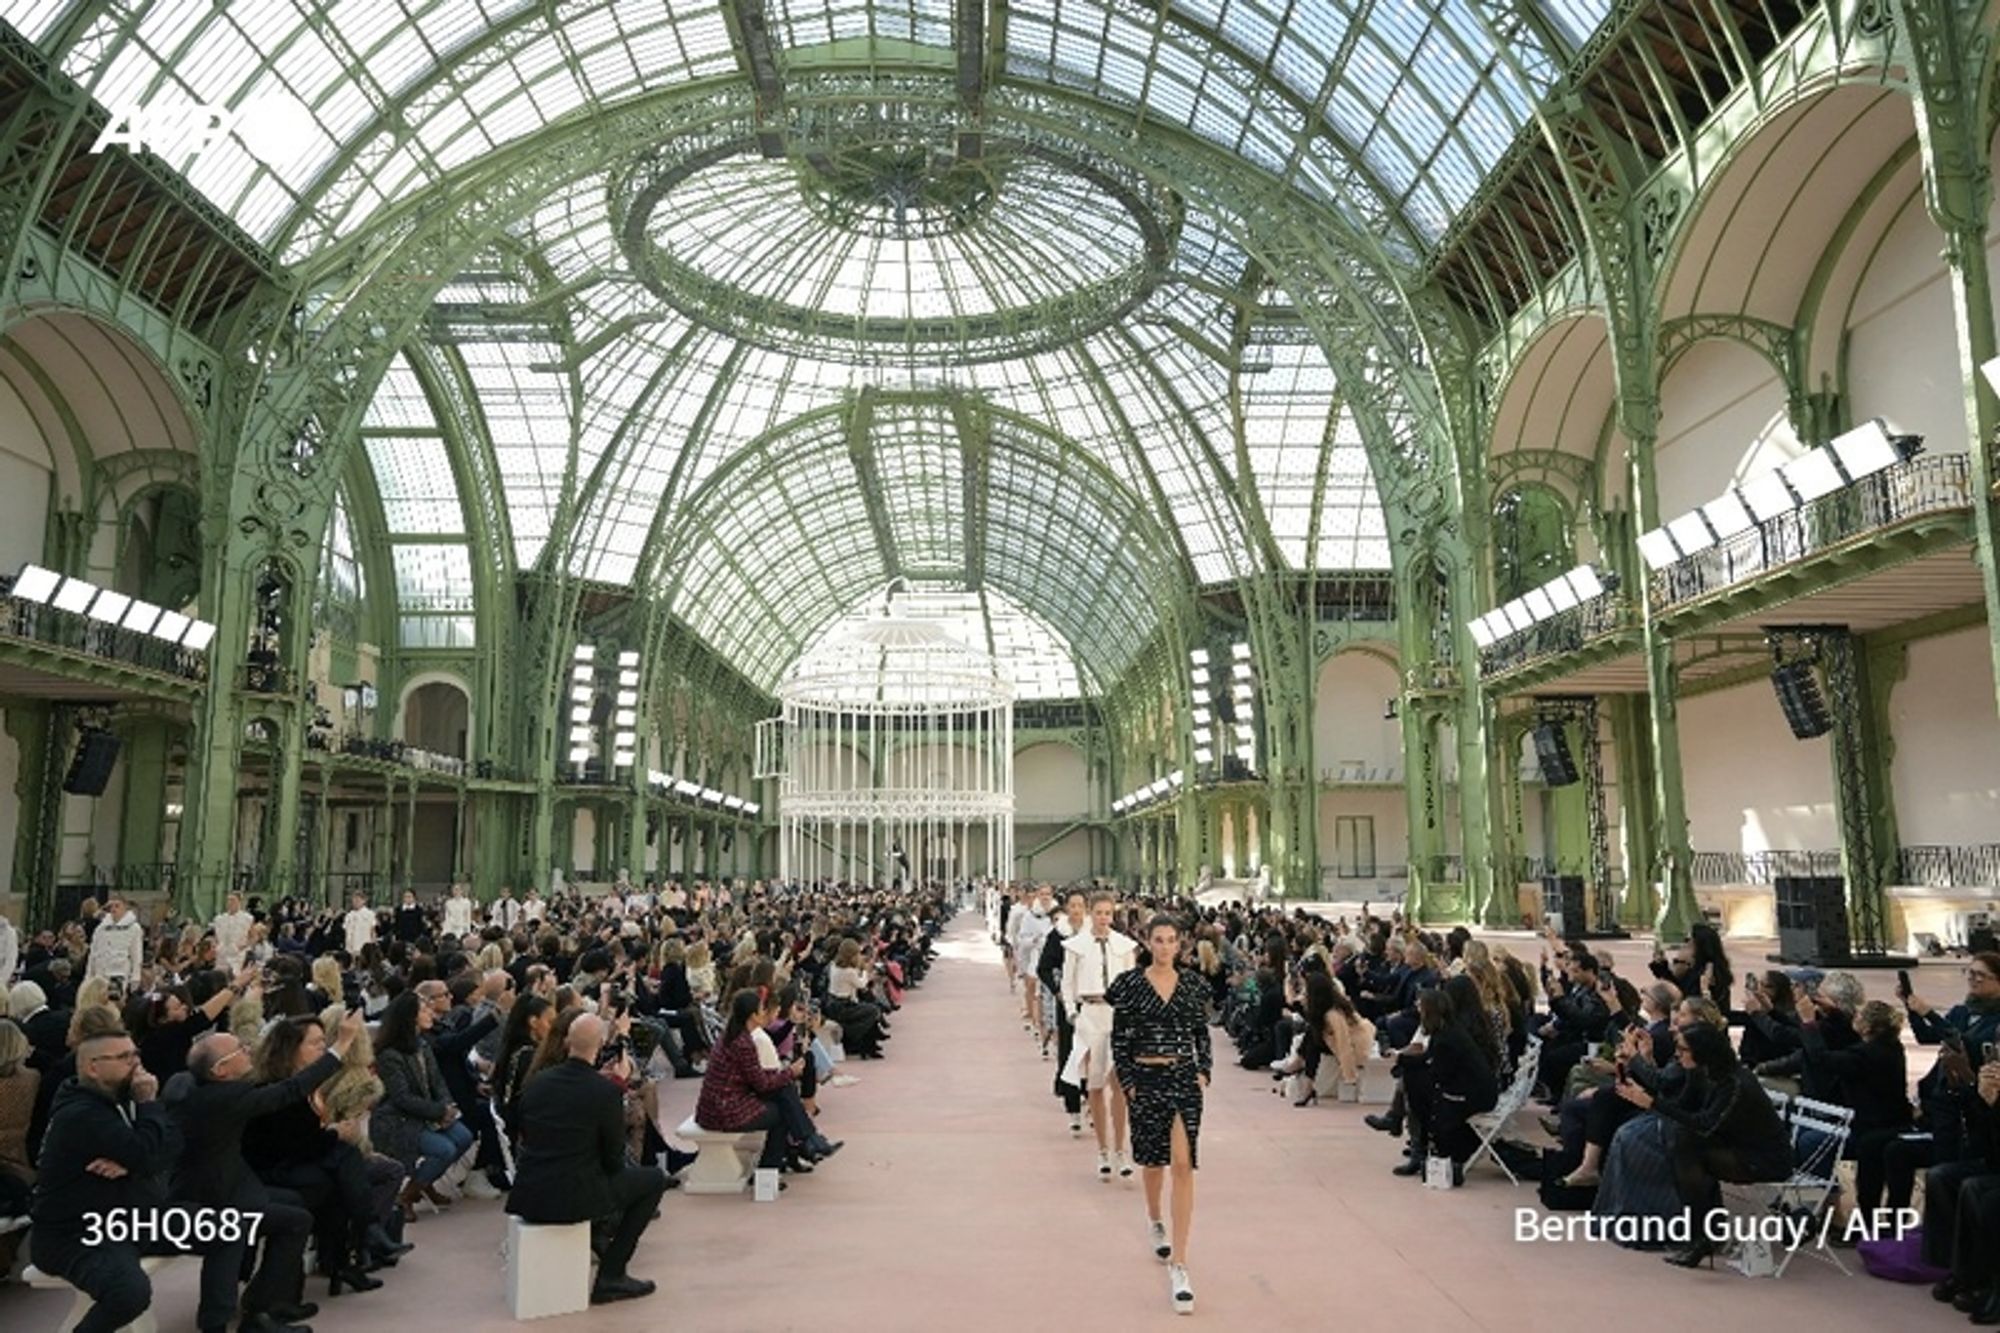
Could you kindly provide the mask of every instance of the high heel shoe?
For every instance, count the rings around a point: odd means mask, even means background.
[[[384,1285],[382,1280],[367,1276],[357,1269],[334,1272],[329,1279],[329,1297],[341,1296],[344,1286],[356,1292],[372,1291]]]
[[[392,1260],[414,1249],[413,1243],[398,1241],[391,1237],[380,1223],[370,1223],[362,1235],[362,1243],[366,1250],[379,1259]]]
[[[1704,1237],[1694,1241],[1686,1250],[1664,1256],[1664,1262],[1677,1267],[1690,1269],[1702,1266],[1705,1262],[1711,1269],[1718,1246],[1714,1240]]]
[[[404,1224],[412,1224],[416,1219],[416,1202],[422,1195],[423,1187],[412,1180],[405,1185],[398,1195],[397,1202]]]
[[[1304,1108],[1315,1104],[1318,1096],[1316,1088],[1309,1088],[1303,1098],[1292,1103],[1295,1108]]]

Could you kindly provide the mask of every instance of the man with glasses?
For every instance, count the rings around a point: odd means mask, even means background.
[[[251,1083],[252,1053],[232,1032],[213,1032],[199,1039],[190,1050],[187,1070],[170,1080],[164,1097],[186,1144],[172,1177],[172,1197],[191,1211],[232,1209],[261,1217],[260,1232],[265,1239],[264,1258],[242,1296],[244,1311],[240,1332],[268,1333],[318,1312],[316,1306],[298,1301],[303,1284],[303,1253],[314,1222],[297,1194],[265,1186],[252,1172],[242,1154],[243,1132],[250,1121],[302,1101],[341,1069],[343,1056],[364,1025],[360,1010],[348,1012],[323,1057],[287,1080],[259,1085]],[[246,1240],[222,1240],[204,1251],[198,1324],[202,1330],[224,1330],[235,1311]]]
[[[82,1333],[108,1333],[138,1319],[151,1305],[151,1284],[140,1263],[142,1250],[135,1242],[105,1240],[106,1220],[156,1212],[165,1201],[165,1178],[180,1150],[181,1136],[156,1098],[158,1081],[141,1066],[137,1047],[123,1029],[107,1025],[87,1031],[76,1046],[77,1074],[58,1088],[42,1148],[32,1205],[31,1259],[41,1271],[61,1277],[93,1298],[94,1304],[75,1328]]]

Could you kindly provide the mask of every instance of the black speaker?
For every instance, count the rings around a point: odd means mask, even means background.
[[[1550,875],[1543,878],[1543,907],[1545,918],[1561,937],[1574,937],[1580,935],[1588,929],[1584,883],[1580,876],[1562,875]]]
[[[1579,774],[1569,750],[1564,727],[1558,723],[1543,723],[1534,727],[1533,738],[1540,768],[1546,785],[1550,787],[1561,787],[1575,784],[1579,779]]]
[[[94,797],[104,794],[121,747],[120,739],[111,732],[98,729],[85,729],[80,736],[78,746],[64,780],[63,789],[67,793]]]
[[[1791,731],[1797,739],[1812,739],[1827,734],[1832,728],[1832,721],[1812,668],[1804,663],[1791,663],[1775,668],[1770,677]]]
[[[1788,963],[1837,963],[1848,959],[1852,953],[1843,876],[1793,876],[1779,875],[1774,882],[1780,959]]]
[[[613,699],[608,693],[598,693],[595,698],[590,715],[590,726],[601,728],[610,721],[613,713]]]
[[[659,817],[656,813],[649,812],[646,817],[646,834],[645,839],[646,845],[651,846],[656,844],[660,826]]]

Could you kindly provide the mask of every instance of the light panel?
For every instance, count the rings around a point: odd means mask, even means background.
[[[1570,571],[1566,578],[1570,586],[1580,601],[1588,601],[1601,596],[1607,591],[1601,576],[1594,566],[1584,565]]]
[[[51,599],[51,604],[62,611],[81,614],[94,599],[99,590],[96,584],[72,577],[66,579]]]
[[[149,634],[163,612],[162,608],[142,600],[135,599],[127,611],[122,623],[123,628],[136,632]]]
[[[37,604],[44,603],[50,598],[62,581],[62,576],[42,566],[31,564],[26,566],[16,578],[10,595],[20,601]]]
[[[1757,521],[1733,489],[1701,508],[1700,512],[1719,540],[1726,541],[1754,527]]]
[[[196,619],[181,642],[185,649],[196,652],[203,652],[207,650],[217,634],[217,627],[212,623]]]
[[[1683,557],[1690,556],[1713,547],[1716,543],[1715,535],[1708,527],[1699,511],[1691,511],[1678,517],[1667,525],[1667,530]]]
[[[1781,470],[1786,481],[1804,501],[1811,502],[1839,490],[1845,483],[1830,451],[1823,449],[1812,449],[1788,463]]]
[[[1765,473],[1740,486],[1738,490],[1745,505],[1758,522],[1765,522],[1797,509],[1799,502],[1780,473],[1774,471]]]
[[[133,600],[130,596],[107,589],[100,591],[85,613],[90,619],[115,625],[120,621]]]
[[[1551,618],[1555,614],[1556,609],[1548,592],[1538,587],[1524,594],[1523,601],[1531,615],[1537,622]]]
[[[1869,421],[1835,438],[1828,447],[1850,480],[1858,480],[1886,469],[1901,460],[1901,455],[1884,423],[1878,418]]]
[[[1482,616],[1470,622],[1469,629],[1477,647],[1483,649],[1497,642],[1497,637],[1489,623],[1488,617]]]
[[[1542,590],[1552,604],[1555,612],[1560,613],[1573,608],[1579,604],[1580,600],[1567,575],[1544,584]]]
[[[1650,570],[1658,570],[1674,564],[1679,558],[1679,551],[1667,530],[1663,528],[1658,528],[1641,535],[1638,541],[1638,548],[1642,558]]]
[[[178,643],[193,622],[183,614],[170,610],[164,610],[157,621],[151,633],[156,637],[171,643]]]

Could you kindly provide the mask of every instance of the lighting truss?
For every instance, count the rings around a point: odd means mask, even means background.
[[[1880,419],[1873,419],[1786,463],[1724,492],[1720,497],[1640,536],[1639,551],[1649,570],[1659,570],[1749,530],[1756,524],[1774,520],[1914,457],[1921,449],[1923,437],[1896,433]],[[1981,368],[1990,382],[2000,386],[2000,358]]]
[[[1151,806],[1184,786],[1186,781],[1185,771],[1178,769],[1113,801],[1110,806],[1114,814],[1126,814]]]
[[[580,642],[573,648],[569,708],[569,762],[580,771],[587,765],[595,750],[597,739],[591,717],[596,695],[596,649],[594,645]]]
[[[618,689],[614,715],[613,762],[616,769],[627,770],[636,764],[638,744],[638,706],[640,678],[639,652],[627,649],[618,655]]]

